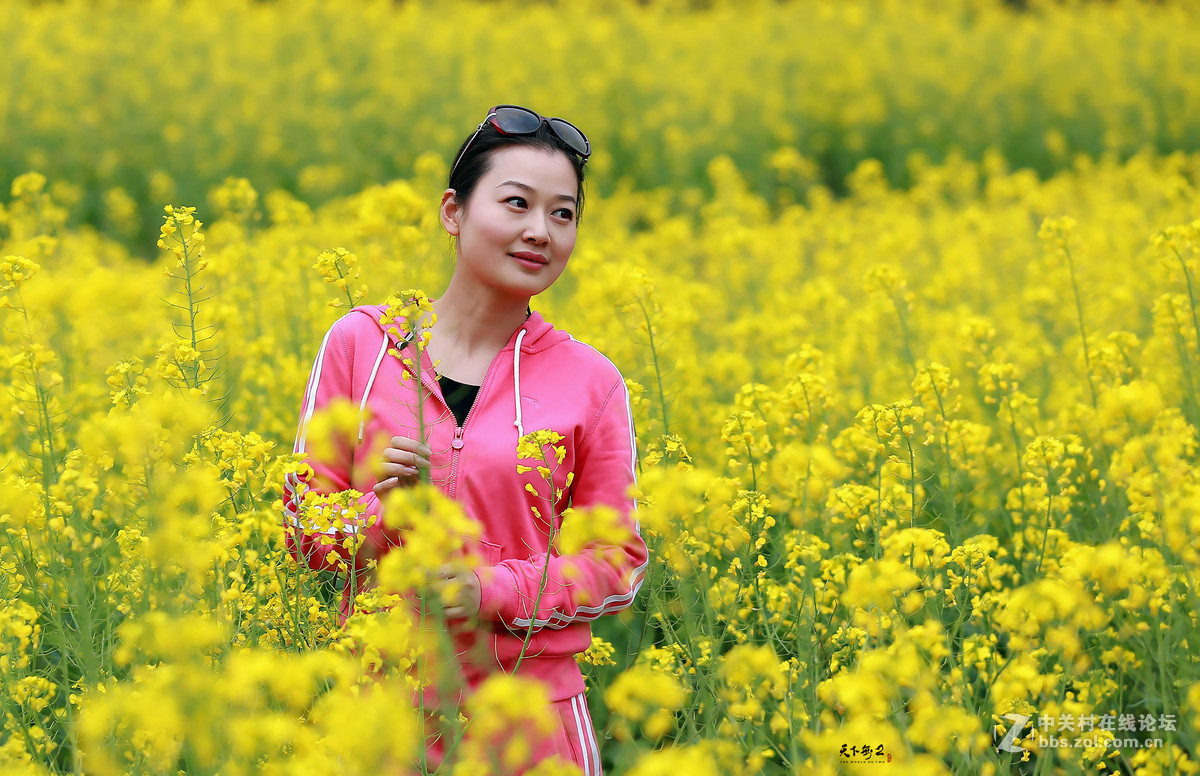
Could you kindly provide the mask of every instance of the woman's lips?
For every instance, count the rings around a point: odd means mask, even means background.
[[[539,254],[528,252],[520,252],[510,254],[518,263],[527,268],[532,269],[537,269],[547,264],[548,260],[543,256]]]

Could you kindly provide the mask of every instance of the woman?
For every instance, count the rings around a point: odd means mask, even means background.
[[[573,125],[517,106],[497,106],[459,148],[440,206],[441,222],[456,241],[457,262],[446,290],[431,303],[436,315],[427,352],[421,356],[425,442],[420,441],[416,399],[415,371],[387,352],[390,346],[412,356],[411,342],[385,333],[381,306],[357,307],[331,327],[320,347],[304,398],[295,452],[305,453],[308,424],[314,413],[335,399],[348,399],[363,412],[358,442],[337,460],[308,460],[313,475],[289,477],[285,491],[291,553],[314,568],[330,568],[342,549],[320,542],[298,517],[303,490],[327,493],[353,488],[363,493],[361,521],[347,530],[360,532],[361,545],[341,603],[343,617],[350,613],[353,591],[363,586],[366,562],[404,540],[381,525],[382,502],[392,488],[410,486],[426,468],[433,483],[482,525],[483,568],[459,573],[446,568],[430,581],[434,589],[461,592],[447,603],[446,616],[478,624],[455,642],[467,684],[473,688],[491,672],[505,671],[545,682],[562,728],[534,753],[538,759],[556,754],[579,765],[585,774],[601,774],[598,751],[575,655],[590,646],[590,621],[631,605],[648,563],[631,487],[635,485],[636,444],[628,393],[619,370],[598,351],[555,328],[529,307],[530,298],[548,289],[563,272],[573,250],[583,197],[584,166],[591,146]],[[548,548],[549,525],[531,507],[546,513],[546,500],[526,490],[548,491],[536,470],[518,474],[517,439],[538,428],[561,433],[566,454],[554,475],[563,493],[553,512],[603,505],[616,509],[628,529],[623,541],[560,556]],[[428,745],[431,765],[439,761],[444,741]],[[486,650],[468,649],[482,640]]]

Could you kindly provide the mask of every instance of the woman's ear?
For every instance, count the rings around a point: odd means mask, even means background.
[[[455,189],[447,189],[442,197],[439,213],[441,221],[447,233],[453,236],[458,236],[460,231],[460,223],[462,215],[462,209],[457,202]]]

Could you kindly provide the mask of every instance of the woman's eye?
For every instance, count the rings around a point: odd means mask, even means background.
[[[568,221],[572,219],[574,215],[572,211],[566,208],[562,208],[555,211],[556,215]]]
[[[526,203],[522,197],[514,196],[506,199],[505,202],[508,203],[512,203],[518,207],[524,207]]]

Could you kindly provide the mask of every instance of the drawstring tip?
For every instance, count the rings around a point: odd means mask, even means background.
[[[513,359],[513,374],[515,409],[515,418],[514,425],[518,430],[519,439],[524,436],[522,421],[520,383],[519,362],[521,350],[521,343],[526,333],[526,329],[522,328],[517,337],[514,350]]]

